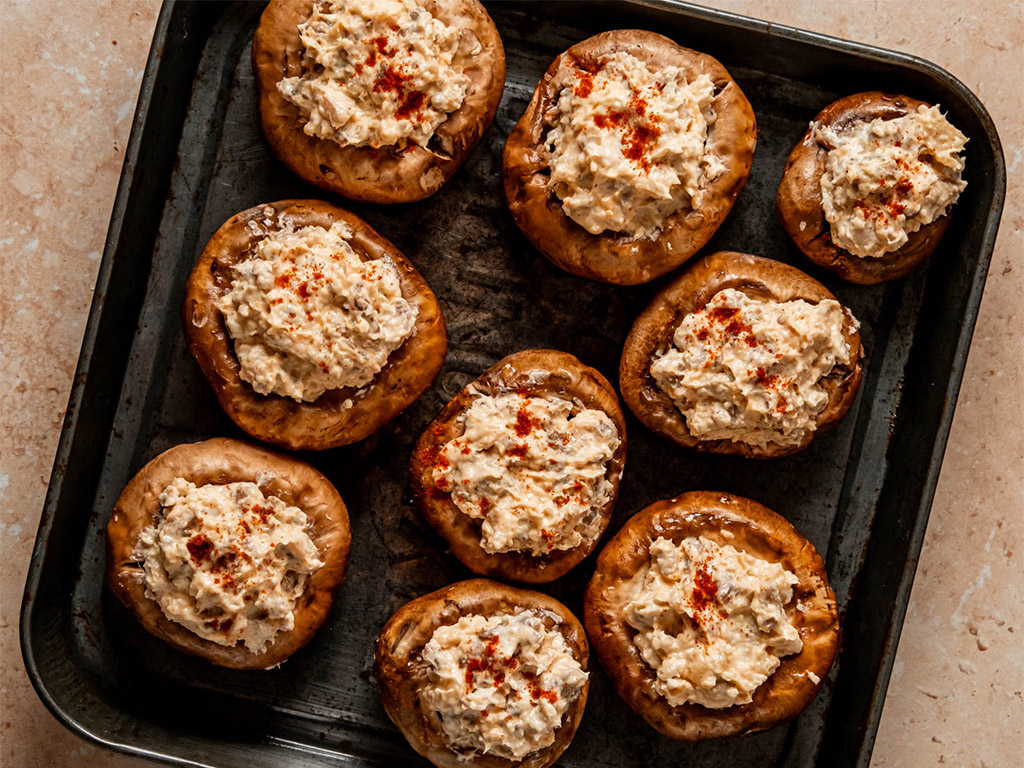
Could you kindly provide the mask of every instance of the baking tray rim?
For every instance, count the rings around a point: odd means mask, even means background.
[[[887,687],[948,438],[992,255],[1005,198],[1006,172],[1002,146],[992,118],[982,102],[962,81],[940,66],[918,56],[678,0],[620,0],[626,5],[664,10],[699,20],[814,46],[915,71],[957,93],[978,118],[993,152],[993,198],[985,222],[964,315],[954,354],[954,364],[944,392],[942,408],[918,510],[909,538],[908,555],[898,587],[894,613],[885,645],[892,650],[884,655],[876,685]],[[127,740],[114,740],[90,729],[65,710],[49,687],[42,668],[37,663],[31,629],[35,598],[43,575],[48,546],[77,428],[116,251],[125,223],[132,182],[140,158],[143,135],[164,51],[164,45],[174,7],[190,0],[163,0],[145,67],[81,347],[28,570],[19,623],[20,644],[26,671],[39,698],[61,724],[84,740],[116,752],[174,765],[203,766],[207,764],[138,746]],[[864,751],[870,756],[885,696],[876,695],[871,709]]]

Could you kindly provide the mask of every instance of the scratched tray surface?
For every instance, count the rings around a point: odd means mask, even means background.
[[[687,745],[661,738],[619,700],[596,663],[583,725],[560,764],[567,766],[717,765],[793,766],[866,764],[871,745],[991,247],[993,205],[998,220],[1002,166],[994,133],[987,136],[984,111],[930,73],[730,20],[645,5],[594,6],[501,4],[490,6],[509,57],[507,85],[494,125],[454,179],[430,200],[391,208],[347,204],[391,240],[415,263],[442,302],[450,339],[449,357],[434,387],[379,434],[356,446],[303,456],[335,482],[350,509],[353,531],[352,563],[329,620],[309,645],[279,669],[262,673],[224,671],[173,651],[143,632],[103,587],[103,530],[120,489],[146,460],[173,445],[217,435],[244,437],[224,415],[185,346],[177,315],[187,274],[209,236],[227,217],[254,204],[289,197],[325,197],[290,174],[272,157],[259,129],[249,55],[259,5],[197,3],[164,8],[154,46],[162,58],[146,77],[135,167],[127,169],[114,222],[119,225],[97,293],[104,321],[84,352],[89,377],[107,376],[105,397],[84,397],[81,413],[72,413],[47,507],[52,531],[41,534],[23,627],[27,663],[45,701],[71,728],[111,746],[169,760],[214,765],[420,764],[384,714],[371,673],[375,637],[391,612],[413,597],[469,576],[410,504],[406,471],[414,440],[445,402],[498,358],[522,348],[551,347],[572,352],[613,379],[628,326],[658,286],[615,288],[572,277],[556,269],[527,244],[504,207],[500,184],[501,147],[545,68],[559,51],[601,29],[629,26],[653,28],[721,59],[740,83],[757,113],[759,138],[752,174],[731,215],[707,248],[750,251],[795,264],[822,279],[859,318],[868,357],[859,399],[843,424],[794,457],[767,462],[691,454],[669,445],[629,418],[629,455],[610,534],[647,503],[693,489],[718,489],[753,497],[784,514],[821,552],[846,620],[842,655],[820,695],[794,723],[739,739]],[[844,93],[878,87],[940,101],[970,138],[966,188],[947,238],[928,270],[890,285],[862,288],[843,284],[800,259],[775,221],[772,201],[787,153],[818,109]],[[547,590],[579,613],[593,558]]]

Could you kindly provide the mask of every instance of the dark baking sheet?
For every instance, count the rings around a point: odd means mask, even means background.
[[[629,420],[630,451],[611,533],[646,503],[692,489],[720,489],[753,497],[787,516],[824,556],[844,617],[844,639],[837,665],[817,700],[794,723],[738,739],[689,745],[662,739],[619,700],[598,668],[580,732],[560,763],[566,766],[867,766],[995,237],[1005,186],[1003,158],[992,122],[977,98],[946,72],[919,59],[666,0],[615,3],[491,3],[509,58],[506,90],[495,124],[449,185],[427,202],[392,207],[350,206],[408,254],[441,299],[452,343],[447,362],[434,387],[378,435],[356,446],[304,456],[334,480],[351,510],[354,540],[350,570],[330,618],[315,640],[280,669],[262,673],[229,672],[178,654],[144,633],[103,588],[103,530],[120,489],[147,459],[176,443],[220,435],[243,437],[221,411],[185,346],[177,315],[188,271],[206,240],[225,218],[253,204],[288,197],[325,196],[288,173],[272,156],[260,133],[248,57],[260,4],[167,1],[159,19],[26,589],[21,628],[25,665],[43,701],[73,732],[116,749],[180,764],[228,766],[420,765],[380,707],[371,670],[374,637],[393,610],[411,598],[468,575],[409,504],[406,475],[413,440],[448,399],[501,355],[540,345],[570,351],[615,380],[619,352],[630,323],[658,285],[620,289],[575,278],[556,269],[527,244],[504,207],[499,178],[502,145],[548,62],[568,45],[604,29],[633,26],[656,30],[723,60],[751,100],[761,129],[752,175],[733,212],[708,247],[750,251],[796,264],[824,281],[859,317],[869,360],[859,399],[842,425],[797,456],[765,463],[685,453]],[[820,108],[842,94],[877,88],[939,102],[969,138],[965,191],[943,244],[926,269],[893,284],[866,288],[845,285],[801,259],[774,220],[773,199],[788,151]],[[578,612],[593,558],[548,590]]]

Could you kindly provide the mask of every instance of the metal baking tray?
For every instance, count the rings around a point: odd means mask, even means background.
[[[661,738],[620,701],[598,668],[580,730],[561,766],[867,766],[986,276],[1004,195],[1004,162],[992,120],[974,95],[948,73],[921,59],[667,0],[611,3],[491,3],[508,57],[507,86],[494,126],[450,183],[426,202],[395,206],[349,206],[407,253],[440,298],[450,331],[451,351],[437,383],[415,404],[372,439],[343,449],[303,455],[337,484],[351,511],[354,541],[349,574],[327,623],[309,645],[276,671],[226,671],[174,652],[142,631],[103,587],[105,525],[121,488],[146,460],[176,443],[221,435],[244,437],[224,415],[185,346],[178,318],[185,278],[206,240],[227,217],[254,204],[282,198],[326,195],[289,174],[273,157],[260,132],[248,55],[261,4],[246,2],[166,2],[159,16],[26,588],[20,633],[27,670],[43,702],[73,732],[114,749],[181,765],[226,766],[422,765],[387,719],[370,673],[375,636],[394,609],[415,596],[468,576],[410,504],[406,478],[413,441],[446,401],[499,357],[526,347],[552,347],[572,352],[613,379],[629,323],[658,287],[616,288],[561,273],[526,243],[505,208],[499,178],[502,145],[549,61],[571,44],[606,28],[650,28],[719,58],[736,78],[755,108],[760,132],[751,178],[729,217],[706,249],[741,249],[795,264],[823,280],[860,319],[868,357],[859,399],[842,425],[794,457],[763,462],[683,452],[629,419],[630,450],[611,533],[647,503],[693,489],[724,490],[755,498],[786,515],[823,555],[842,610],[844,633],[839,659],[818,699],[793,723],[747,737],[689,745]],[[787,154],[817,110],[843,94],[877,88],[939,102],[968,137],[966,187],[942,246],[927,268],[892,284],[870,287],[845,285],[802,259],[774,219],[773,200]],[[594,557],[548,589],[578,613]]]

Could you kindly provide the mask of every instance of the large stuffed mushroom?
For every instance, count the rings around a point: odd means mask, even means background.
[[[793,242],[811,261],[856,284],[873,284],[900,278],[912,272],[936,251],[948,227],[950,209],[967,183],[960,178],[965,163],[959,155],[967,139],[932,106],[911,97],[874,91],[849,95],[822,109],[790,154],[776,197],[777,215]],[[825,205],[825,193],[839,198]]]
[[[485,578],[456,583],[414,600],[398,609],[382,630],[376,648],[375,671],[384,708],[413,748],[439,768],[549,768],[572,742],[582,717],[589,688],[589,650],[584,627],[562,603],[542,593],[510,587]]]
[[[316,200],[286,200],[254,207],[233,216],[212,236],[193,269],[186,288],[182,319],[189,347],[229,417],[252,437],[290,449],[325,449],[359,441],[374,433],[410,404],[434,381],[446,357],[447,337],[439,302],[415,268],[393,245],[358,217],[336,206]],[[401,330],[389,347],[380,348],[377,330],[386,321]],[[386,307],[371,306],[366,297],[383,284],[392,286]],[[349,271],[336,280],[322,268],[326,261]],[[351,264],[333,257],[340,249],[351,249]],[[321,254],[300,241],[306,231]],[[321,381],[312,392],[301,383],[312,378]],[[352,334],[337,337],[343,320]],[[247,365],[242,365],[239,344],[245,344]],[[345,292],[343,281],[354,287],[351,295]],[[294,348],[306,355],[300,359],[291,354]]]
[[[567,353],[542,349],[521,351],[499,361],[452,399],[421,436],[412,457],[411,482],[415,501],[423,515],[448,542],[454,555],[467,567],[480,575],[531,583],[545,583],[560,577],[581,562],[595,547],[611,517],[626,456],[625,420],[612,385],[598,372]]]
[[[811,544],[782,517],[758,503],[725,493],[693,492],[653,504],[632,517],[602,551],[585,596],[584,617],[589,639],[619,695],[655,729],[674,740],[694,741],[761,731],[797,716],[816,695],[834,660],[839,629],[836,603],[822,561]],[[699,669],[693,663],[713,659]],[[752,610],[769,616],[753,618]]]
[[[862,350],[857,320],[823,285],[795,268],[773,260],[740,253],[719,252],[703,258],[662,289],[637,318],[627,338],[620,363],[620,390],[627,405],[647,427],[683,446],[705,451],[763,458],[786,456],[806,447],[814,437],[835,426],[852,406],[862,374]]]
[[[688,260],[709,240],[727,215],[749,175],[756,139],[755,117],[749,102],[725,68],[713,57],[680,46],[665,36],[642,30],[618,30],[602,33],[576,44],[555,59],[541,79],[526,110],[506,142],[503,165],[505,195],[514,219],[531,243],[563,270],[591,279],[624,285],[648,282]]]
[[[155,457],[137,473],[119,497],[107,527],[107,583],[112,591],[148,632],[184,652],[225,667],[240,669],[266,669],[279,665],[310,640],[327,617],[335,591],[344,578],[351,540],[347,508],[335,488],[325,477],[304,462],[234,440],[216,438],[204,442],[179,445]]]
[[[396,4],[346,4],[329,0],[272,0],[264,11],[254,37],[252,55],[263,131],[275,153],[290,170],[313,184],[355,200],[378,203],[413,202],[435,193],[454,173],[491,124],[504,88],[505,60],[501,39],[490,17],[478,0],[402,0],[396,14]]]

